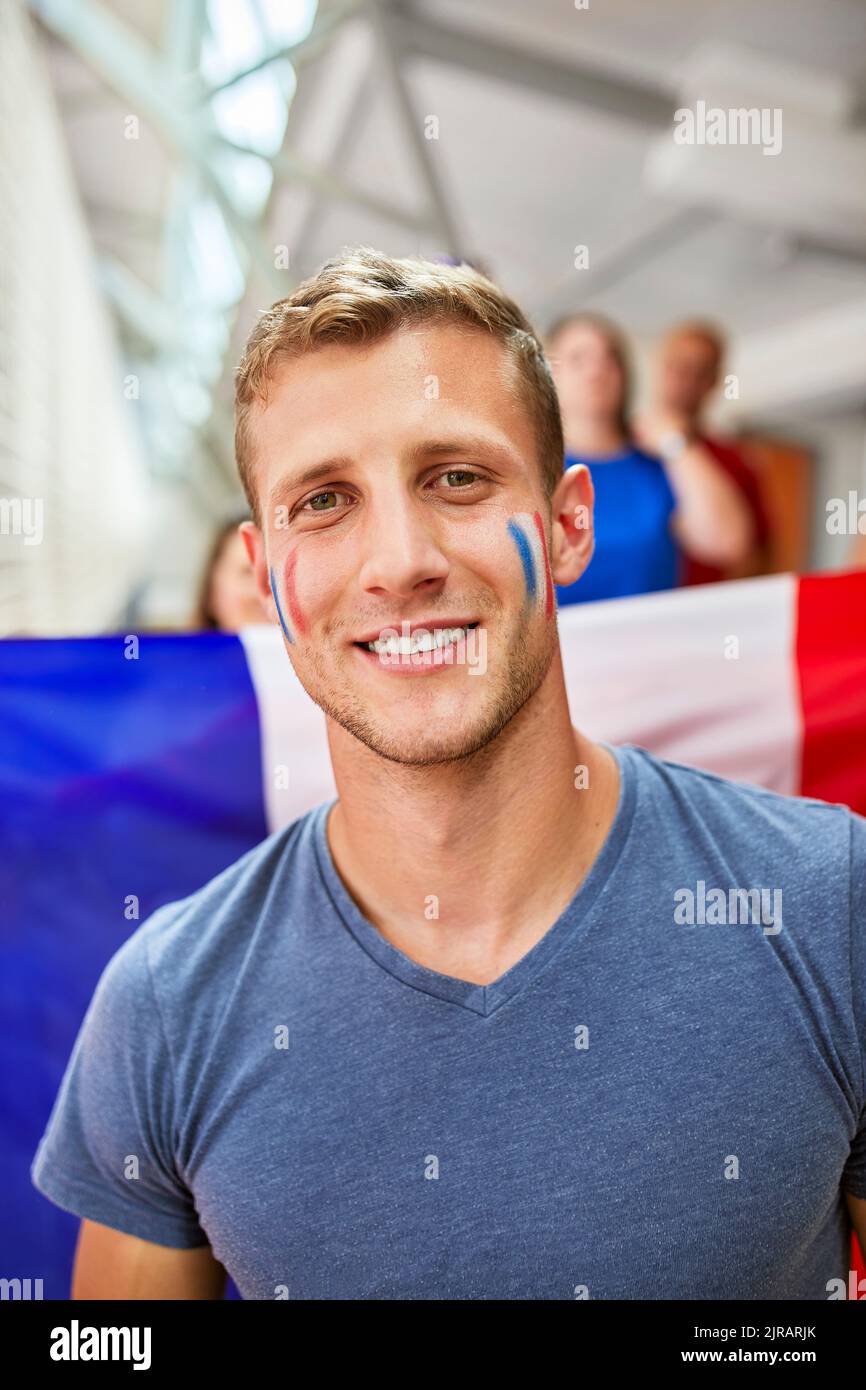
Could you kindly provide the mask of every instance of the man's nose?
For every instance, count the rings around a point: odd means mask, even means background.
[[[424,504],[408,497],[369,506],[364,521],[362,540],[363,558],[359,573],[360,586],[366,591],[407,596],[416,591],[420,585],[441,582],[448,575],[449,563],[438,542],[430,516],[425,515]]]

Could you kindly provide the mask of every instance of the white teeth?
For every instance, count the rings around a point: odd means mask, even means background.
[[[464,628],[445,629],[444,627],[430,630],[421,629],[410,635],[392,635],[366,643],[367,649],[379,655],[396,656],[410,656],[416,653],[440,649],[456,643],[465,637],[468,629]]]

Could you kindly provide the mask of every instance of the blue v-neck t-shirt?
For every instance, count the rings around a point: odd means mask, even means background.
[[[98,982],[32,1166],[35,1187],[64,1209],[147,1240],[181,1249],[209,1243],[246,1299],[826,1299],[835,1278],[848,1282],[850,1228],[842,1193],[866,1198],[866,823],[844,808],[735,784],[625,746],[613,749],[621,772],[618,806],[604,845],[572,901],[532,949],[496,982],[482,986],[438,974],[390,945],[353,902],[329,854],[326,803],[272,836],[191,897],[158,910],[117,950]],[[420,906],[417,937],[437,932]]]

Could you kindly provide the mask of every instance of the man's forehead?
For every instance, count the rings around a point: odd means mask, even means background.
[[[438,402],[477,407],[486,396],[508,411],[517,403],[519,367],[502,343],[483,327],[451,321],[402,326],[369,343],[324,343],[299,356],[284,356],[275,360],[268,379],[265,397],[250,405],[249,428],[264,441],[271,429],[279,430],[289,414],[300,429],[306,421],[320,422],[324,413],[338,418],[348,390],[361,390],[372,414],[378,402],[384,405],[398,397],[432,407]]]
[[[307,386],[312,379],[326,385],[329,379],[345,373],[394,372],[394,380],[427,372],[435,361],[443,372],[453,376],[456,384],[466,380],[466,359],[473,363],[476,372],[512,373],[516,365],[503,344],[491,333],[477,325],[457,320],[401,324],[369,342],[324,342],[299,355],[278,357],[270,376],[271,394],[276,389]]]

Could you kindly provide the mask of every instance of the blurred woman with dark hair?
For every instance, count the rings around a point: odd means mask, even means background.
[[[680,580],[682,550],[709,563],[736,563],[749,541],[750,524],[745,505],[734,487],[699,446],[679,433],[637,443],[629,422],[631,375],[625,338],[616,326],[600,314],[581,312],[557,320],[545,340],[560,402],[566,448],[565,467],[581,462],[589,468],[595,492],[594,518],[596,543],[593,557],[583,576],[573,584],[556,589],[560,605],[672,589]]]
[[[245,626],[268,621],[255,586],[253,570],[238,528],[245,517],[239,516],[223,524],[215,535],[203,569],[194,620],[196,627],[236,632]]]

